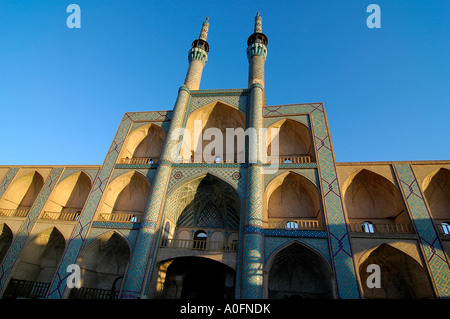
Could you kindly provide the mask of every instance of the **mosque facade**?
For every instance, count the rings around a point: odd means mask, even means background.
[[[257,13],[254,30],[247,40],[248,82],[247,88],[200,90],[201,75],[208,59],[208,18],[203,24],[200,34],[188,52],[188,67],[184,84],[179,88],[173,109],[169,111],[131,112],[124,115],[102,165],[58,166],[13,165],[0,167],[0,298],[91,299],[197,299],[206,298],[229,299],[278,299],[282,298],[325,299],[407,299],[446,298],[450,297],[450,161],[336,162],[324,103],[304,103],[284,105],[265,105],[264,68],[268,51],[268,38],[262,31],[262,17]]]

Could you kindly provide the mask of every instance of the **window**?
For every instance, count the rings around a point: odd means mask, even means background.
[[[374,228],[373,223],[372,223],[368,221],[367,221],[362,224],[362,228],[363,232],[370,233],[374,233]]]
[[[196,232],[194,236],[194,243],[193,248],[202,250],[206,249],[206,244],[207,236],[206,232],[200,230]]]
[[[441,225],[443,234],[446,235],[450,235],[450,223],[448,222],[443,222]]]
[[[298,223],[294,221],[288,221],[286,225],[286,229],[298,229]]]

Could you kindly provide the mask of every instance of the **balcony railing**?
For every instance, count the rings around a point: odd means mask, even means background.
[[[97,217],[96,221],[101,221],[106,222],[104,221],[112,222],[116,222],[123,223],[128,222],[141,223],[142,213],[102,213]]]
[[[301,156],[268,156],[267,158],[267,162],[273,164],[303,164],[310,163],[312,162],[311,157],[310,155],[305,155]]]
[[[166,248],[177,248],[193,250],[217,251],[226,252],[237,252],[238,245],[237,242],[231,242],[233,243],[219,241],[199,240],[177,239],[162,239],[161,243],[161,247]]]
[[[102,289],[94,288],[88,288],[82,287],[80,288],[73,288],[69,296],[69,299],[117,299],[119,295],[119,291],[113,290]]]
[[[78,220],[79,216],[80,216],[81,212],[55,212],[45,211],[40,215],[39,219],[52,220],[59,220],[70,221],[74,221]]]
[[[322,230],[321,224],[320,224],[319,220],[315,219],[270,219],[263,222],[264,228],[275,229],[298,230]]]
[[[414,233],[410,224],[399,224],[397,223],[383,224],[361,223],[349,223],[349,227],[351,232],[374,233],[396,233],[409,234]]]
[[[183,163],[195,163],[212,164],[216,163],[225,164],[223,163],[229,164],[238,163],[237,159],[235,158],[231,159],[227,159],[226,155],[222,158],[220,157],[216,157],[213,159],[209,159],[207,160],[204,158],[197,159],[196,157],[192,156],[189,158],[184,158],[180,156],[178,159],[178,162]]]
[[[31,209],[6,209],[0,208],[0,216],[13,217],[27,217],[30,210]]]
[[[21,298],[32,299],[45,298],[49,288],[50,284],[49,282],[43,282],[31,281],[25,280],[11,279],[7,287],[3,296],[3,299],[14,299]]]
[[[268,164],[301,164],[312,163],[311,155],[305,155],[303,156],[268,156],[264,162]],[[184,163],[206,163],[210,164],[215,163],[240,163],[246,161],[237,161],[236,157],[235,159],[227,159],[226,155],[224,158],[218,157],[214,159],[208,160],[202,159],[197,159],[193,156],[188,158],[179,157],[179,162]]]
[[[129,164],[142,165],[157,164],[159,160],[159,157],[134,157],[132,158],[122,158],[119,160],[119,164],[126,164],[131,165]]]

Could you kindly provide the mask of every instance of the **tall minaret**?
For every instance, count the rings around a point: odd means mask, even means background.
[[[260,84],[264,89],[264,66],[267,55],[267,49],[268,39],[266,35],[262,31],[262,19],[258,11],[255,20],[254,33],[248,38],[247,43],[247,55],[249,62],[249,72],[248,85],[249,89],[253,84]]]
[[[262,32],[262,20],[258,11],[255,21],[254,33],[248,38],[247,45],[247,55],[249,62],[249,67],[248,86],[250,90],[249,103],[249,119],[248,124],[249,128],[254,128],[256,133],[250,137],[249,146],[249,162],[246,177],[246,192],[244,212],[244,230],[242,252],[241,258],[240,291],[239,297],[246,299],[256,299],[263,298],[263,236],[261,235],[263,202],[262,203],[263,185],[263,167],[261,161],[261,145],[259,145],[261,130],[263,127],[263,118],[262,113],[265,102],[264,89],[264,65],[267,54],[267,47],[268,39]]]
[[[147,295],[149,282],[154,261],[153,257],[157,251],[157,246],[163,227],[159,224],[163,219],[164,193],[170,180],[172,168],[172,163],[176,162],[178,155],[177,147],[179,139],[179,133],[175,133],[183,126],[183,122],[186,112],[191,90],[198,90],[204,65],[205,65],[208,57],[209,46],[206,41],[209,26],[208,17],[204,23],[203,23],[199,38],[193,41],[192,48],[188,51],[189,66],[184,84],[179,88],[177,99],[173,108],[171,121],[166,136],[157,169],[154,176],[151,192],[147,204],[139,232],[137,236],[135,247],[126,277],[125,276],[121,298],[139,298]],[[142,267],[147,264],[147,267]]]
[[[207,37],[209,28],[209,20],[208,16],[203,23],[199,38],[193,41],[192,46],[188,53],[189,64],[189,68],[185,80],[184,85],[188,87],[191,90],[198,90],[200,85],[201,78],[203,69],[208,59],[209,45],[207,41]]]

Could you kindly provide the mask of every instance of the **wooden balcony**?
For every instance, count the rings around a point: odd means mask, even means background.
[[[27,217],[30,210],[31,209],[6,209],[0,208],[0,216],[11,217]]]
[[[157,164],[159,160],[159,157],[134,157],[132,158],[121,158],[118,163],[118,164],[133,165],[144,165]]]
[[[76,212],[55,212],[45,211],[40,215],[39,219],[50,220],[54,220],[71,221],[77,221],[81,213],[80,211]]]
[[[318,219],[270,219],[263,222],[264,228],[273,229],[298,230],[322,230],[322,227]]]
[[[225,252],[237,252],[238,246],[238,242],[231,242],[233,243],[219,241],[199,240],[177,239],[162,239],[160,247],[165,248],[187,249],[192,250],[216,251]]]
[[[349,227],[351,232],[366,233],[370,234],[373,233],[391,233],[406,234],[410,234],[414,233],[414,232],[410,224],[399,224],[395,223],[383,224],[353,223],[349,223]]]
[[[97,221],[106,222],[133,223],[140,223],[142,218],[142,213],[140,212],[131,212],[129,213],[103,213],[99,214],[96,220]]]

